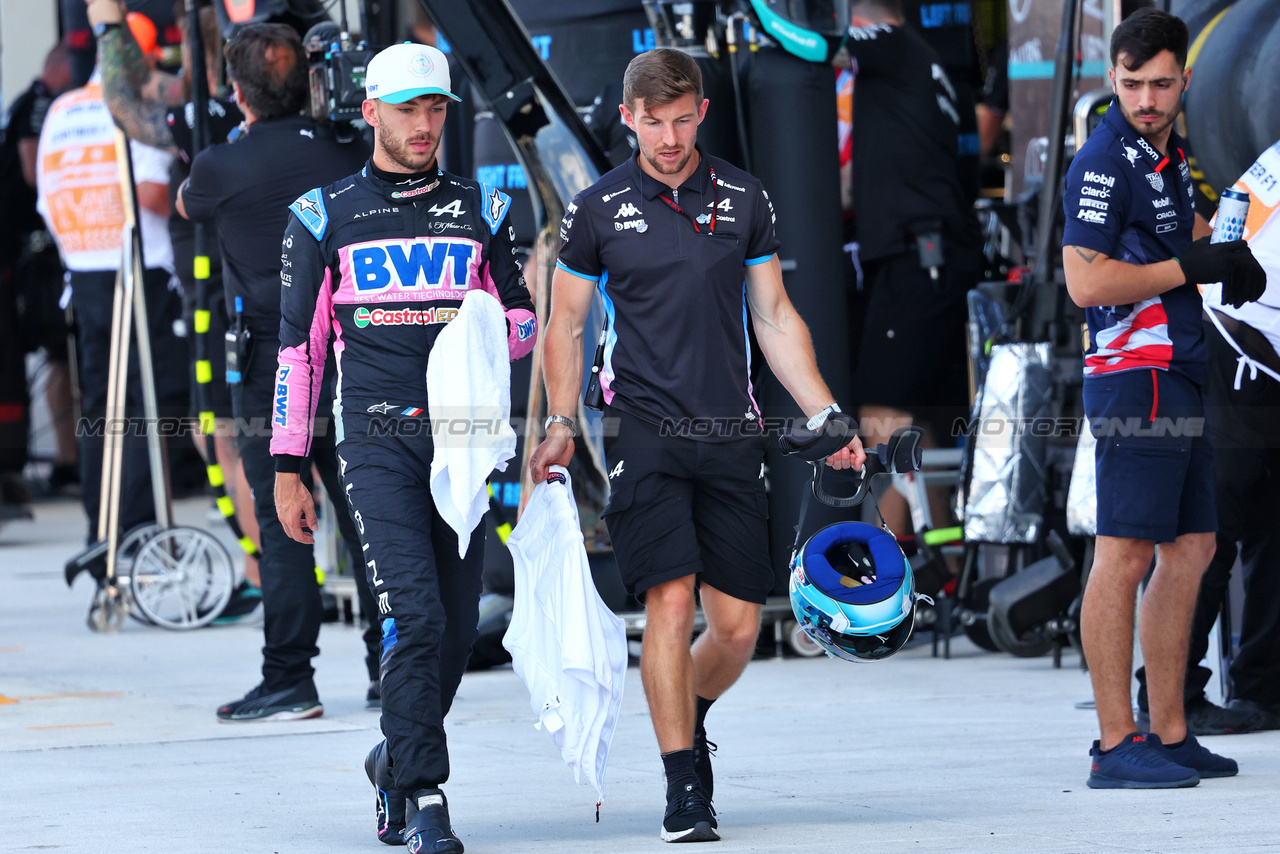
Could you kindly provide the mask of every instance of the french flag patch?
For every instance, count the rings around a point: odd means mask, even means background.
[[[420,415],[424,410],[420,408],[409,407],[404,409],[401,413],[401,415],[414,417]]]

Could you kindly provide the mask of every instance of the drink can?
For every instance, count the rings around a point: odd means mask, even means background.
[[[1248,193],[1227,189],[1221,195],[1211,239],[1211,243],[1219,243],[1242,239],[1249,207],[1249,198]]]

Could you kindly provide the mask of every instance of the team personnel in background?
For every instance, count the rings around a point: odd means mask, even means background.
[[[129,138],[174,154],[169,177],[170,213],[168,227],[174,251],[174,270],[183,286],[184,317],[188,331],[197,329],[194,313],[197,284],[194,273],[195,226],[176,211],[176,192],[190,172],[193,111],[185,112],[193,69],[185,2],[176,3],[174,16],[183,38],[183,75],[171,75],[156,69],[129,27],[112,26],[125,18],[125,5],[117,0],[89,0],[87,12],[90,23],[103,29],[97,41],[98,66],[102,74],[104,96],[113,117]],[[249,486],[244,476],[231,427],[232,407],[225,372],[216,368],[206,382],[198,382],[193,359],[189,378],[195,412],[212,412],[215,420],[215,454],[226,479],[243,533],[257,546],[259,539]],[[244,117],[233,102],[215,97],[221,88],[222,39],[213,7],[204,7],[200,13],[208,91],[207,118],[210,141],[223,142]],[[221,368],[221,352],[228,323],[222,281],[222,266],[214,223],[206,223],[204,251],[209,263],[205,284],[208,306],[207,352],[211,363]],[[227,617],[252,611],[261,598],[256,559],[246,555],[245,576],[223,613]],[[196,444],[202,454],[206,451],[204,437],[197,437]],[[127,20],[138,21],[139,15],[135,12]]]
[[[647,617],[640,668],[667,780],[667,806],[660,833],[665,842],[716,841],[712,772],[704,723],[707,709],[736,681],[754,652],[762,605],[776,577],[768,561],[764,459],[766,440],[750,379],[750,347],[745,326],[748,313],[768,364],[816,428],[839,409],[818,373],[809,334],[783,288],[772,204],[757,178],[697,148],[697,129],[707,111],[699,68],[686,53],[660,48],[635,57],[624,74],[622,119],[637,135],[639,153],[578,195],[566,210],[544,353],[548,403],[547,436],[529,461],[535,483],[545,480],[549,465],[567,465],[573,453],[582,371],[584,323],[597,288],[605,301],[609,327],[601,384],[608,415],[619,427],[605,442],[612,499],[604,514],[627,591],[643,599]],[[860,467],[865,457],[857,437],[829,461],[838,468]],[[698,593],[708,625],[691,650],[689,645]]]
[[[963,124],[956,95],[934,49],[904,22],[900,0],[854,0],[850,6],[851,29],[846,44],[855,72],[852,130],[854,234],[869,300],[853,381],[864,436],[869,446],[886,441],[895,428],[914,422],[925,430],[925,447],[951,442],[952,420],[967,410],[966,336],[966,292],[977,283],[982,266],[980,229],[962,181],[958,138]],[[905,501],[895,490],[886,490],[879,504],[891,531],[909,531],[910,523]],[[939,526],[949,516],[941,492],[931,491],[934,518]]]
[[[1084,363],[1084,407],[1096,436],[1097,530],[1095,559],[1083,600],[1081,627],[1102,735],[1093,744],[1090,788],[1159,788],[1197,785],[1201,777],[1235,775],[1237,763],[1207,751],[1185,727],[1183,689],[1190,625],[1201,578],[1214,553],[1216,522],[1213,482],[1213,450],[1207,433],[1198,428],[1209,415],[1201,387],[1207,363],[1198,283],[1223,281],[1223,301],[1238,307],[1261,296],[1266,277],[1243,240],[1210,245],[1208,224],[1195,213],[1185,143],[1172,129],[1192,73],[1185,68],[1189,33],[1180,18],[1143,8],[1114,28],[1110,49],[1114,99],[1102,123],[1075,158],[1067,176],[1063,252],[1067,288],[1074,302],[1087,309],[1088,339]],[[1134,603],[1138,585],[1149,570],[1154,552],[1157,562],[1142,599],[1139,630],[1146,670],[1151,732],[1136,732],[1130,689]],[[1146,427],[1140,434],[1126,427],[1134,422]]]
[[[57,243],[70,278],[77,331],[78,375],[82,397],[82,415],[91,424],[102,423],[106,410],[113,299],[121,257],[124,214],[121,180],[117,166],[116,131],[103,96],[97,71],[86,85],[60,96],[49,109],[40,138],[37,157],[38,207]],[[157,395],[161,417],[185,418],[188,402],[185,371],[188,358],[185,342],[174,335],[173,322],[181,315],[180,297],[170,286],[173,256],[165,221],[169,209],[168,192],[169,154],[151,147],[130,142],[130,148],[145,270],[142,285],[145,293]],[[124,442],[124,464],[120,514],[121,531],[154,519],[145,432],[131,429]],[[104,433],[85,429],[79,437],[83,504],[89,519],[89,542],[97,540]],[[129,359],[129,417],[140,416],[142,404],[135,343]],[[96,575],[105,571],[105,559],[89,569]]]
[[[285,25],[254,23],[243,28],[225,49],[227,65],[246,130],[232,142],[214,145],[195,156],[188,181],[178,191],[178,211],[191,220],[216,222],[222,257],[227,303],[234,323],[248,332],[248,342],[240,348],[237,365],[241,381],[233,384],[232,399],[238,431],[237,442],[254,501],[262,548],[259,564],[264,612],[263,680],[243,697],[218,708],[219,720],[234,721],[315,717],[324,711],[314,686],[311,660],[319,651],[316,645],[322,617],[322,604],[311,546],[292,541],[277,519],[273,496],[275,474],[270,449],[279,329],[282,264],[279,241],[288,222],[288,204],[318,182],[333,180],[361,164],[365,151],[359,142],[339,143],[329,131],[299,114],[308,98],[307,68],[299,34]],[[335,503],[338,525],[349,548],[353,567],[364,566],[355,544],[359,538],[341,495],[330,430],[326,428],[310,457]],[[376,636],[367,637],[370,671],[376,658]],[[327,421],[327,405],[319,414]]]
[[[1280,209],[1274,191],[1280,176],[1280,146],[1278,142],[1261,155],[1232,188],[1251,196],[1245,236],[1268,278],[1267,289],[1257,301],[1238,306],[1226,302],[1222,288],[1209,284],[1203,291],[1204,309],[1215,316],[1204,328],[1208,346],[1208,370],[1204,388],[1213,416],[1211,426],[1215,457],[1213,469],[1218,528],[1216,552],[1203,577],[1193,619],[1183,698],[1187,729],[1197,735],[1237,733],[1280,727],[1280,542],[1275,522],[1280,516],[1280,381],[1280,233]],[[1204,690],[1213,673],[1200,662],[1210,650],[1210,633],[1222,607],[1236,558],[1241,558],[1245,592],[1238,653],[1231,660],[1229,701],[1224,708],[1209,702]],[[1143,668],[1138,668],[1140,721],[1149,708]]]
[[[505,340],[512,360],[530,353],[536,340],[533,307],[514,253],[508,195],[440,171],[436,160],[451,95],[446,57],[434,47],[402,43],[383,50],[369,62],[363,116],[376,133],[373,157],[359,173],[301,195],[293,205],[284,239],[279,366],[271,448],[276,460],[276,504],[282,525],[295,540],[309,543],[315,526],[314,505],[297,473],[313,442],[311,423],[330,330],[338,335],[338,451],[346,492],[360,529],[371,585],[376,589],[383,636],[381,668],[383,742],[374,748],[366,764],[378,790],[378,835],[384,842],[406,841],[410,851],[455,854],[464,848],[453,832],[442,788],[450,771],[444,724],[477,633],[484,536],[482,525],[473,530],[464,557],[459,557],[459,536],[436,511],[429,484],[435,447],[428,412],[427,364],[438,335],[472,289],[497,297],[505,311],[506,327],[494,333]]]
[[[57,456],[47,485],[51,491],[78,482],[67,341],[69,331],[64,311],[58,305],[63,288],[63,270],[56,246],[37,210],[36,177],[38,143],[45,117],[54,99],[72,85],[71,68],[66,46],[58,43],[48,53],[41,75],[10,104],[0,145],[0,222],[6,223],[0,238],[0,461],[0,520],[14,513],[21,515],[29,492],[22,478],[29,427],[25,353],[43,346],[48,364],[47,398],[52,418]]]

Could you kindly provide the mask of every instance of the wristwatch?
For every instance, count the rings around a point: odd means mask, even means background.
[[[554,423],[558,423],[568,427],[575,438],[580,435],[576,424],[573,420],[565,416],[559,415],[551,415],[544,421],[544,432],[549,432],[550,426]]]
[[[109,31],[119,29],[124,25],[120,22],[98,22],[93,28],[93,33],[96,39],[101,39]]]

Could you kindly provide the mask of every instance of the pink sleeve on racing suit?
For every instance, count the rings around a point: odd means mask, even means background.
[[[326,267],[315,301],[306,340],[295,346],[282,345],[280,350],[272,413],[272,436],[270,448],[272,454],[299,457],[309,456],[316,408],[322,393],[322,385],[332,320],[332,270]],[[284,323],[296,322],[302,319],[285,316]],[[306,287],[301,282],[294,287]]]
[[[483,270],[482,289],[494,296],[503,304],[508,327],[508,344],[510,357],[513,361],[531,353],[536,343],[537,323],[534,313],[527,308],[519,307],[507,307],[491,274],[489,264]]]
[[[508,328],[508,343],[510,359],[514,361],[531,353],[536,343],[537,323],[532,301],[515,255],[514,232],[509,216],[505,214],[493,230],[493,239],[490,243],[488,257],[482,267],[480,287],[497,298],[503,306]]]

